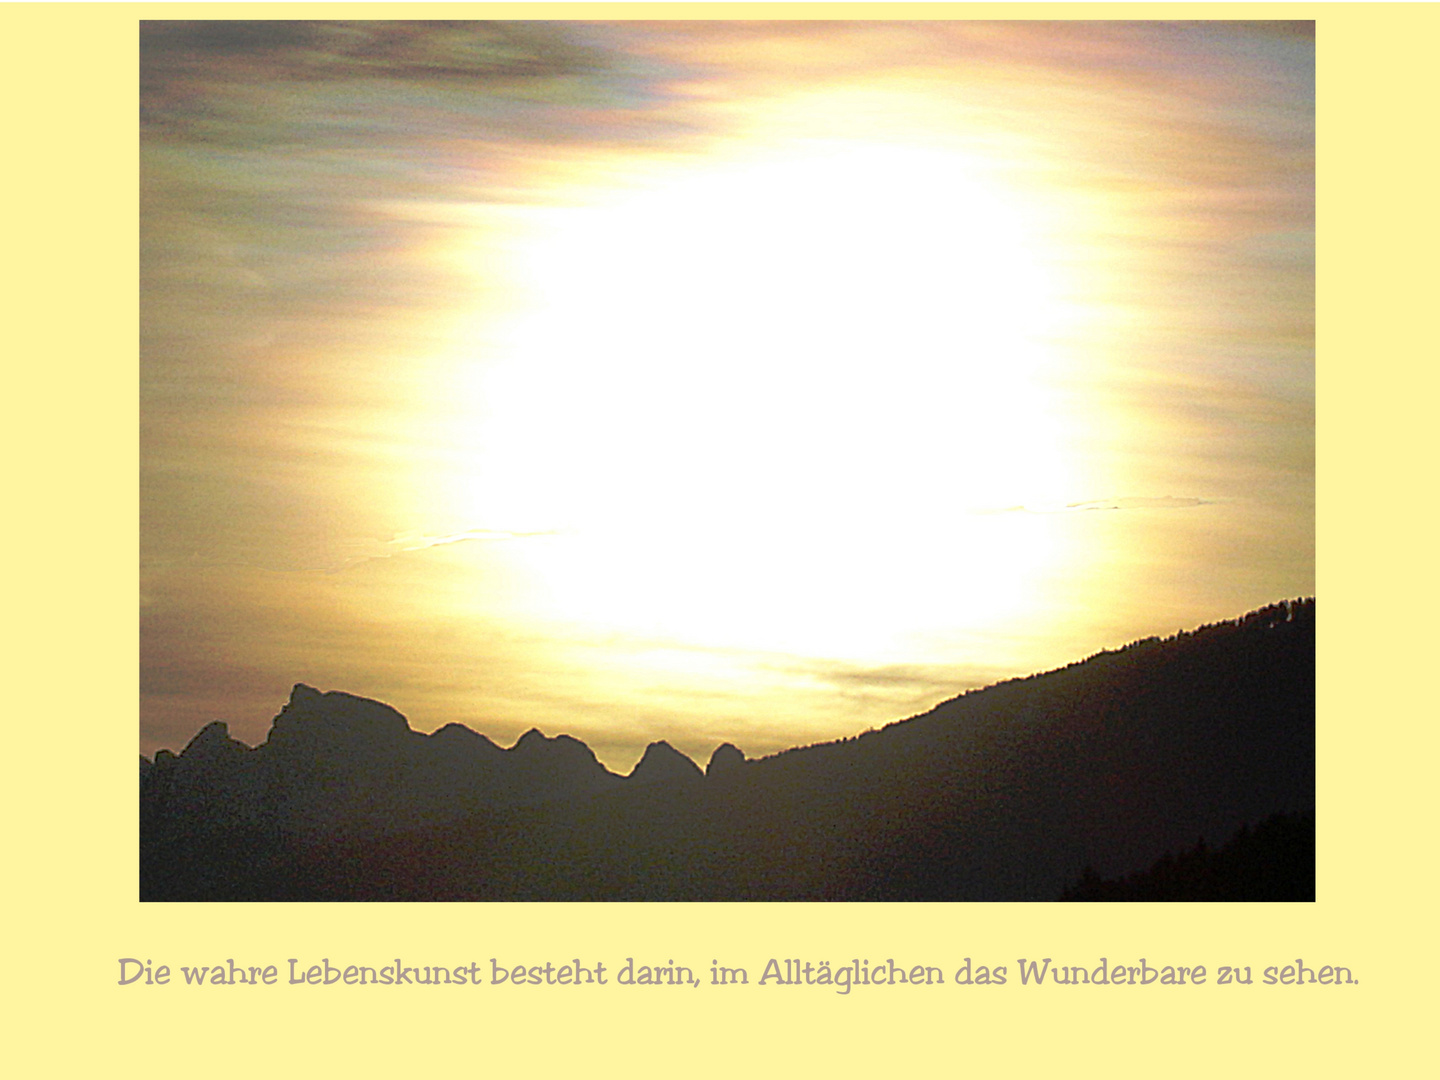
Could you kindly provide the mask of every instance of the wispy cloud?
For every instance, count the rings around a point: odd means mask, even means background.
[[[473,541],[490,542],[523,539],[557,534],[555,530],[533,531],[528,532],[490,529],[471,529],[443,535],[428,535],[421,533],[404,533],[387,541],[373,540],[358,540],[349,542],[341,564],[328,568],[333,572],[349,568],[372,559],[382,559],[408,553]]]
[[[823,686],[842,701],[882,706],[890,711],[882,713],[887,721],[901,719],[906,714],[927,709],[941,701],[998,680],[1009,673],[992,668],[958,664],[902,664],[870,665],[843,660],[772,657],[757,660],[756,666]]]
[[[1214,504],[1215,501],[1194,497],[1166,497],[1127,497],[1091,500],[1061,504],[1044,504],[1024,505],[975,511],[979,514],[996,514],[1015,513],[1050,514],[1092,511],[1185,509]]]

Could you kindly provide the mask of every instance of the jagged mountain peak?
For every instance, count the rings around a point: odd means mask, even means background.
[[[414,734],[405,716],[390,706],[378,701],[339,691],[322,692],[298,682],[292,690],[290,700],[274,719],[267,741],[270,746],[285,745],[295,739],[351,744],[394,745]]]
[[[537,728],[531,728],[523,734],[510,748],[511,752],[534,752],[554,741],[545,735]]]
[[[678,780],[686,781],[700,778],[703,774],[695,761],[662,740],[648,744],[641,758],[629,775],[630,781],[644,783]]]
[[[503,752],[490,738],[462,724],[451,722],[429,734],[428,739],[440,746],[471,748],[477,748],[487,751]]]
[[[191,740],[180,755],[188,761],[211,759],[228,755],[242,754],[249,749],[246,745],[229,737],[227,722],[216,720],[205,725]]]
[[[566,734],[551,737],[544,735],[538,728],[533,728],[523,734],[510,749],[510,753],[516,753],[525,758],[533,755],[560,756],[568,758],[583,758],[598,761],[588,746],[582,741]]]
[[[711,777],[731,774],[747,763],[747,759],[743,752],[733,744],[727,742],[720,745],[713,751],[705,770],[705,776]]]
[[[323,699],[324,695],[321,691],[306,684],[298,683],[293,685],[288,707],[301,708],[318,703]]]

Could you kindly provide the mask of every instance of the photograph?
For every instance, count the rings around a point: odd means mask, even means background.
[[[1315,901],[1316,897],[1316,37],[1314,21],[209,19],[139,21],[139,901]]]

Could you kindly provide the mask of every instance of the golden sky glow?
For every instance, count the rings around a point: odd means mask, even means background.
[[[457,719],[507,744],[530,726],[578,735],[622,771],[657,737],[703,759],[724,739],[753,754],[844,735],[917,712],[964,689],[1314,591],[1313,35],[1292,24],[149,24],[142,34],[142,750],[178,745],[213,717],[254,743],[295,681],[383,698],[427,730]]]

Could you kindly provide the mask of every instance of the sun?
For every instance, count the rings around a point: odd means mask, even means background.
[[[469,370],[472,466],[447,494],[475,522],[557,534],[528,555],[553,616],[662,638],[827,654],[896,649],[929,609],[979,624],[1028,602],[1055,555],[1043,529],[1022,530],[990,510],[1063,500],[1077,483],[1055,376],[1066,309],[1064,271],[1045,214],[982,155],[915,142],[822,137],[759,141],[703,157],[609,163],[558,203],[526,208],[526,234],[505,271],[518,300]]]

